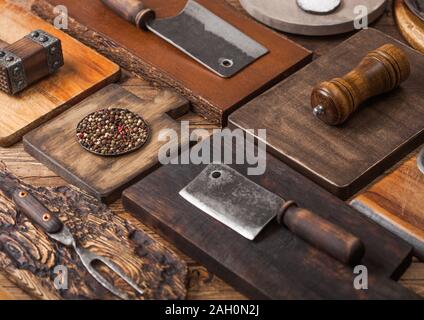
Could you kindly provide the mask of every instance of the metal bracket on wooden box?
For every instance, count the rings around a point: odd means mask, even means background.
[[[64,65],[63,53],[60,40],[44,31],[40,30],[35,30],[28,35],[14,43],[7,46],[0,51],[0,90],[12,95],[19,93],[32,84],[42,78],[55,72]]]

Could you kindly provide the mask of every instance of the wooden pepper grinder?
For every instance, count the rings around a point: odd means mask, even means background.
[[[391,91],[397,87],[410,76],[410,64],[406,55],[403,50],[392,44],[387,44],[367,54],[357,67],[342,78],[336,78],[330,81],[323,82],[313,89],[311,99],[311,103],[314,115],[328,125],[339,125],[344,123],[358,108],[361,104],[372,97]]]

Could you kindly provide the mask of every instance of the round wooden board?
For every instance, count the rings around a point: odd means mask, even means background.
[[[342,4],[332,13],[325,15],[319,15],[305,12],[298,7],[296,0],[240,0],[241,4],[248,13],[255,18],[265,24],[275,29],[285,32],[296,34],[312,36],[321,36],[339,34],[349,32],[354,30],[354,20],[359,16],[355,12],[354,8],[360,5],[368,7],[368,20],[370,24],[382,15],[386,7],[387,0],[343,0]]]
[[[424,22],[414,15],[409,9],[403,0],[395,0],[394,9],[394,13],[398,27],[400,31],[403,36],[411,46],[420,51],[424,53]]]

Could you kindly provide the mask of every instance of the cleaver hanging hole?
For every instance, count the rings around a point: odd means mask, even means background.
[[[222,67],[229,68],[231,68],[234,64],[233,60],[231,59],[225,58],[221,58],[220,57],[219,62]]]
[[[215,171],[211,173],[212,178],[217,179],[219,179],[222,175],[223,174],[219,171]]]

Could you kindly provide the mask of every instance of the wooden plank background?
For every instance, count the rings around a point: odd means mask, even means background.
[[[188,299],[221,299],[225,300],[242,299],[246,298],[237,292],[224,282],[206,270],[206,269],[178,251],[169,243],[156,234],[143,224],[139,222],[123,209],[121,201],[117,201],[111,205],[112,210],[117,214],[129,220],[150,234],[156,239],[175,249],[188,263],[190,267],[190,277]],[[65,181],[36,160],[27,154],[23,149],[22,142],[10,148],[0,148],[0,160],[4,162],[13,173],[22,178],[24,182],[37,186],[55,186],[68,185]],[[424,264],[414,260],[414,263],[402,279],[401,283],[418,293],[424,295]],[[11,283],[0,272],[0,299],[30,299],[30,297]],[[134,93],[142,92],[147,84],[142,80],[135,78],[124,79],[123,86]],[[190,121],[193,127],[211,128],[214,127],[198,116],[193,114],[189,114],[183,118]]]
[[[24,182],[32,184],[36,186],[52,186],[67,185],[67,183],[25,152],[21,143],[20,143],[8,149],[0,148],[0,161],[4,162],[12,172],[22,178]],[[189,299],[221,299],[225,300],[244,299],[244,297],[197,263],[181,253],[179,253],[188,263],[190,267]],[[424,296],[424,264],[415,260],[411,267],[401,280],[402,284]],[[325,38],[319,38],[297,37],[293,36],[291,38],[310,49],[315,51],[317,55],[325,54],[332,46],[346,36],[340,36]],[[30,299],[30,297],[14,285],[0,273],[0,299]],[[156,239],[165,243],[172,248],[174,247],[158,236],[147,227],[140,223],[124,210],[119,200],[111,205],[112,210],[117,214],[129,220],[138,225]],[[401,39],[400,35],[397,31],[391,11],[388,11],[383,18],[378,21],[376,26],[380,30]],[[147,85],[143,80],[132,78],[125,78],[123,86],[135,93]],[[198,116],[190,114],[183,119],[191,121],[192,126],[206,128],[214,127]],[[239,7],[238,0],[226,0],[232,5]],[[27,4],[29,0],[14,0],[12,1]]]

